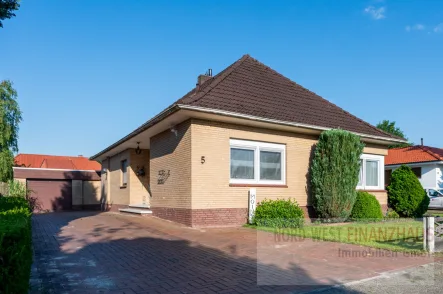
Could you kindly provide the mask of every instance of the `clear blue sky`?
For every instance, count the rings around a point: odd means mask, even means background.
[[[395,120],[413,142],[418,143],[423,136],[427,145],[443,147],[443,135],[439,133],[442,114],[443,88],[443,4],[441,0],[411,1],[159,1],[65,1],[23,0],[15,18],[4,21],[4,28],[0,30],[0,79],[11,79],[17,89],[24,120],[21,124],[19,146],[20,152],[66,155],[93,155],[133,130],[195,86],[197,76],[210,68],[216,73],[247,53],[295,81],[370,123],[375,124],[384,119]]]

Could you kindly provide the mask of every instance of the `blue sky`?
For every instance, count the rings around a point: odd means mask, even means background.
[[[24,119],[21,125],[19,145],[20,152],[65,155],[93,155],[130,132],[190,90],[195,85],[197,76],[211,67],[215,74],[247,53],[286,76],[368,122],[375,124],[384,119],[395,120],[412,142],[419,143],[421,136],[427,145],[443,147],[443,136],[438,131],[442,115],[443,85],[443,2],[439,0],[413,1],[174,1],[67,1],[23,0],[16,18],[4,21],[4,28],[0,30],[0,79],[12,79],[19,94],[18,98]]]

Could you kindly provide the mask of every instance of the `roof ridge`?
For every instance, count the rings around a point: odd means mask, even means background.
[[[301,88],[306,91],[318,97],[329,104],[334,106],[341,110],[343,112],[351,116],[361,122],[367,125],[373,129],[385,135],[387,135],[392,138],[399,138],[401,137],[394,136],[391,134],[383,131],[363,120],[354,115],[335,104],[324,98],[311,90],[310,90],[299,84],[287,77],[256,59],[250,56],[248,57],[260,65],[271,71],[281,77],[289,81],[290,82],[294,85]]]
[[[421,149],[429,154],[438,160],[440,160],[443,158],[434,152],[430,150],[428,146],[418,145]]]
[[[249,58],[253,58],[248,54],[244,54],[242,57],[227,67],[211,79],[205,82],[203,85],[207,82],[209,82],[210,83],[206,86],[200,91],[195,91],[197,89],[195,88],[188,93],[188,94],[194,90],[196,93],[194,95],[195,98],[190,101],[189,104],[194,103],[200,100],[201,99],[219,84],[225,79],[241,64],[246,60]],[[180,100],[181,100],[187,96],[187,94],[175,102],[174,104],[179,104]]]

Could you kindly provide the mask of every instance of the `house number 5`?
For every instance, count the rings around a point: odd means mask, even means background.
[[[201,156],[201,164],[204,164],[205,162],[205,156]]]

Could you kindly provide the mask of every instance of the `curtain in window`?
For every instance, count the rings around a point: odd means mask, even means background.
[[[260,151],[260,179],[265,180],[281,180],[281,153],[279,152]]]
[[[366,186],[378,186],[378,161],[368,160],[366,160]]]
[[[254,179],[254,150],[241,149],[235,148],[231,148],[231,165],[230,167],[231,179]]]

